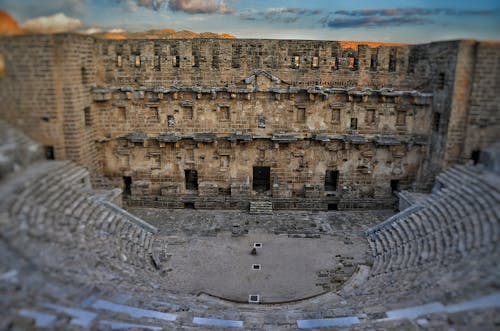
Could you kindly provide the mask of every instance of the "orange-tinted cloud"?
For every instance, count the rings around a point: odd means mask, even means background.
[[[38,33],[45,34],[67,32],[73,31],[78,29],[82,26],[82,22],[77,19],[69,17],[62,13],[58,13],[53,15],[39,17],[27,20],[22,25],[24,30],[30,33]]]
[[[213,0],[170,0],[168,4],[168,8],[173,11],[181,11],[190,14],[209,14],[213,13],[224,14],[230,14],[235,13],[233,9],[228,7],[224,0],[219,1]]]
[[[13,19],[7,11],[0,10],[0,35],[16,35],[23,34],[23,31],[19,26],[16,20]]]

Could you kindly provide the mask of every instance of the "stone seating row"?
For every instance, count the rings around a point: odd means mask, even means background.
[[[387,302],[408,304],[412,300],[416,300],[416,304],[433,298],[440,299],[443,295],[452,293],[457,298],[464,297],[468,294],[495,288],[499,285],[498,280],[500,275],[495,256],[498,256],[499,249],[495,245],[477,251],[466,256],[466,258],[457,255],[449,256],[444,261],[430,261],[403,269],[387,270],[383,272],[371,275],[350,301],[357,301],[356,297],[361,298],[360,307],[369,307],[381,301]]]
[[[69,162],[64,161],[58,162],[47,173],[43,173],[29,183],[25,183],[15,196],[15,200],[10,203],[8,212],[12,215],[22,215],[28,225],[29,233],[34,236],[40,237],[47,234],[54,235],[58,233],[63,235],[55,236],[62,240],[65,234],[70,237],[86,236],[89,244],[98,237],[105,238],[109,241],[112,237],[118,238],[118,249],[123,260],[139,265],[150,264],[149,257],[151,250],[153,233],[133,223],[125,216],[109,208],[102,203],[94,200],[90,194],[85,191],[88,186],[88,172],[84,169]]]
[[[492,208],[465,215],[457,214],[449,217],[459,220],[449,224],[445,223],[451,220],[442,217],[433,225],[437,226],[429,231],[433,224],[426,222],[439,213],[445,213],[446,209],[439,205],[430,207],[423,211],[412,215],[407,222],[402,222],[395,224],[390,228],[378,233],[375,242],[369,240],[379,253],[375,255],[375,261],[372,273],[383,272],[395,269],[408,267],[426,260],[445,260],[450,256],[455,254],[464,255],[473,250],[493,245],[498,241],[498,230],[500,207]]]
[[[369,305],[370,300],[367,296],[371,290],[375,299],[374,303],[382,297],[389,295],[392,302],[404,302],[410,298],[428,298],[432,295],[441,296],[443,292],[460,293],[468,293],[465,289],[476,284],[481,287],[488,287],[488,283],[494,283],[498,286],[499,269],[495,266],[498,253],[498,236],[492,236],[493,230],[489,228],[483,229],[482,225],[488,225],[493,219],[497,230],[500,223],[500,207],[488,209],[477,215],[469,215],[464,219],[447,228],[429,233],[422,237],[405,242],[401,245],[394,247],[386,252],[375,256],[372,270],[368,279],[363,285],[364,291],[358,294],[363,300],[363,305]],[[391,234],[388,230],[381,237],[380,241],[389,239],[402,234],[402,229],[395,229]]]
[[[493,183],[485,180],[481,172],[470,167],[461,166],[453,168],[441,175],[441,183],[446,183],[425,200],[424,207],[385,226],[367,232],[369,244],[374,260],[371,276],[400,269],[409,268],[432,261],[444,261],[453,256],[465,256],[471,251],[494,245],[498,242],[500,227],[500,196],[498,187]],[[461,180],[461,184],[455,184]]]

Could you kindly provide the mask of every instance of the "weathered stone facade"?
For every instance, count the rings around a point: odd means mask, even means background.
[[[250,201],[269,200],[275,209],[311,209],[318,210],[389,206],[394,202],[393,191],[401,189],[429,189],[438,171],[453,164],[466,162],[475,153],[498,139],[498,92],[500,45],[470,41],[453,41],[411,46],[343,49],[340,43],[331,41],[248,40],[143,40],[111,41],[73,35],[29,36],[0,39],[0,52],[4,54],[6,66],[4,78],[0,80],[1,117],[24,130],[47,147],[56,159],[69,158],[93,170],[95,184],[107,183],[122,187],[129,203],[144,206],[247,209]],[[102,175],[112,180],[103,182]]]

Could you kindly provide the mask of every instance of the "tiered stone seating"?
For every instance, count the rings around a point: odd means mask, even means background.
[[[254,201],[250,202],[250,213],[253,214],[272,214],[273,208],[272,202],[268,201]]]
[[[435,296],[450,287],[457,291],[461,291],[455,287],[462,282],[460,278],[465,270],[474,270],[480,275],[484,286],[487,273],[496,270],[497,277],[500,271],[493,268],[487,256],[498,256],[498,247],[500,223],[500,192],[499,177],[480,166],[457,166],[440,175],[435,189],[429,197],[422,201],[419,209],[410,213],[402,213],[367,231],[367,236],[374,259],[369,279],[357,293],[361,298],[370,292],[367,288],[375,289],[374,293],[384,296],[390,294],[393,301],[419,293],[418,298],[425,292]],[[430,291],[424,287],[425,283],[429,286]]]
[[[155,228],[135,219],[126,212],[119,213],[120,208],[106,202],[94,200],[88,191],[89,185],[88,172],[83,168],[66,161],[51,162],[47,161],[37,165],[47,170],[44,172],[32,171],[36,173],[30,181],[16,186],[15,183],[6,183],[6,185],[12,185],[17,194],[12,195],[8,204],[3,204],[3,208],[15,219],[25,225],[28,234],[40,238],[50,236],[50,240],[55,240],[71,243],[81,242],[96,243],[100,241],[107,244],[109,250],[117,249],[114,255],[137,266],[151,265],[149,257],[151,251],[152,237],[156,231]]]

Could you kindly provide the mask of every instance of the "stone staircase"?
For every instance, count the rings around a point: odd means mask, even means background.
[[[272,202],[268,201],[252,201],[254,202],[250,202],[250,214],[272,214],[273,212],[273,207]]]

